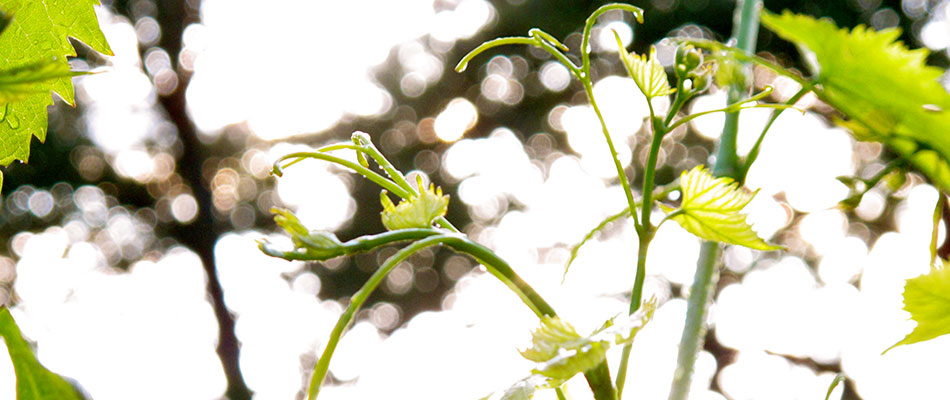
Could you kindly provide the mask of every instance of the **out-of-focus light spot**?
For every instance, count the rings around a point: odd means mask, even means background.
[[[94,247],[86,243],[68,244],[63,233],[49,230],[32,238],[17,266],[16,292],[21,295],[18,306],[11,310],[24,333],[37,344],[38,359],[47,367],[79,381],[93,398],[109,400],[143,397],[136,393],[156,373],[182,385],[167,385],[149,392],[155,398],[217,398],[223,394],[226,384],[221,365],[214,352],[217,330],[212,309],[205,299],[205,287],[200,259],[196,255],[180,248],[173,248],[155,262],[136,262],[126,274],[101,268]]]
[[[610,76],[597,82],[594,87],[594,94],[597,99],[618,154],[618,158],[623,166],[629,165],[633,158],[628,141],[641,127],[644,119],[648,114],[647,105],[632,79]],[[567,134],[568,142],[573,150],[580,154],[584,167],[599,177],[605,178],[616,175],[616,169],[604,142],[601,126],[592,108],[588,106],[573,106],[564,111],[559,121]]]
[[[431,1],[394,2],[374,1],[345,2],[327,11],[326,4],[296,1],[277,7],[262,8],[250,3],[235,3],[228,1],[205,1],[201,3],[202,29],[189,27],[185,33],[187,46],[180,56],[184,64],[186,52],[194,71],[186,95],[189,112],[199,129],[208,140],[216,136],[228,125],[245,122],[254,134],[266,140],[323,132],[349,116],[376,116],[386,112],[392,106],[392,99],[371,77],[375,75],[374,69],[388,58],[393,48],[404,43],[417,43],[414,48],[399,55],[405,74],[416,72],[425,77],[426,86],[438,79],[444,68],[442,61],[424,49],[417,41],[429,34],[430,42],[454,43],[455,39],[475,34],[490,18],[494,9],[484,0],[466,0],[458,3],[453,10],[443,10],[437,17]],[[233,62],[234,54],[259,54],[270,56],[244,58],[241,63]],[[408,81],[405,92],[411,96],[423,88]],[[359,15],[359,21],[339,17],[342,15]],[[330,54],[334,62],[325,62]]]
[[[415,74],[423,79],[423,82],[427,84],[436,82],[442,77],[444,66],[443,61],[438,57],[428,52],[423,44],[417,41],[411,41],[400,46],[397,55],[400,64],[407,74]]]
[[[840,210],[834,209],[830,209],[812,213],[803,217],[798,227],[799,232],[802,238],[813,246],[816,252],[820,254],[825,254],[835,249],[847,231],[848,222],[846,217]]]
[[[324,229],[335,230],[351,219],[356,209],[356,204],[350,194],[350,189],[342,177],[331,171],[330,166],[325,163],[314,160],[307,160],[284,170],[282,178],[277,181],[277,192],[282,203],[296,209],[296,214],[302,223],[310,229]],[[285,144],[279,144],[270,149],[273,158],[298,151],[313,151],[308,146],[293,146]],[[356,161],[351,152],[335,154]]]
[[[171,208],[172,215],[179,223],[190,223],[197,216],[198,210],[198,206],[197,202],[193,196],[189,194],[181,194],[172,199]]]
[[[789,205],[797,210],[807,212],[820,211],[833,207],[848,195],[848,188],[835,178],[839,176],[851,176],[855,173],[853,141],[847,133],[841,129],[828,127],[826,123],[813,114],[789,113],[781,114],[763,141],[759,156],[747,175],[746,185],[752,189],[762,188],[758,196],[771,195],[784,192]],[[762,128],[745,130],[740,122],[739,142],[744,142],[743,136],[749,135],[755,140]]]
[[[767,239],[771,237],[782,228],[789,224],[794,216],[794,211],[786,204],[777,202],[774,198],[763,194],[758,194],[753,199],[742,211],[748,215],[747,222],[751,224],[760,237]]]
[[[902,10],[909,18],[916,19],[922,18],[922,17],[927,15],[928,9],[928,0],[902,0],[901,5]]]
[[[383,114],[389,110],[392,105],[392,99],[390,94],[382,88],[374,84],[367,83],[350,85],[345,92],[338,93],[345,104],[345,109],[348,113],[359,116],[371,116]]]
[[[438,138],[446,142],[453,142],[461,138],[466,131],[474,127],[478,119],[478,113],[474,105],[464,98],[456,98],[449,102],[445,109],[437,116],[434,122],[434,126],[435,132]]]
[[[727,366],[720,373],[718,380],[719,385],[727,396],[734,399],[778,398],[787,399],[823,398],[834,377],[830,372],[818,376],[809,368],[793,365],[781,357],[767,354],[763,352],[740,352],[734,363]]]
[[[361,369],[366,365],[373,364],[373,360],[378,353],[377,350],[382,342],[382,338],[378,330],[369,322],[357,322],[341,340],[330,367],[330,371],[336,379],[347,381],[355,379],[360,376]]]
[[[907,197],[898,207],[894,214],[895,221],[898,229],[902,234],[921,241],[921,243],[929,243],[932,234],[933,224],[932,218],[934,205],[939,194],[933,186],[927,185],[918,185],[911,190]]]
[[[26,245],[29,240],[33,235],[32,233],[28,232],[20,232],[12,237],[10,241],[10,247],[14,254],[21,257],[23,256]]]
[[[926,23],[921,30],[920,37],[921,42],[930,49],[937,50],[941,50],[950,47],[950,22],[946,19],[938,19],[934,18]]]
[[[571,80],[571,76],[566,67],[559,62],[555,61],[548,61],[540,68],[539,76],[542,84],[549,90],[556,92],[560,92],[567,88]]]
[[[456,281],[471,270],[472,266],[468,259],[458,255],[452,256],[443,264],[443,272],[448,279],[452,281]]]
[[[136,21],[135,26],[134,26],[137,39],[142,46],[151,46],[157,44],[161,37],[161,27],[155,19],[151,17],[143,17]]]
[[[318,276],[311,272],[304,272],[294,278],[291,285],[294,291],[300,293],[312,296],[319,294],[321,287],[321,282]]]
[[[29,197],[29,208],[31,213],[40,218],[46,217],[54,208],[54,200],[50,192],[43,190],[38,190]]]
[[[148,154],[142,150],[129,150],[121,150],[116,156],[114,163],[116,167],[116,172],[123,176],[132,178],[140,182],[147,181],[153,169],[154,164]]]
[[[426,78],[420,74],[415,72],[411,72],[403,76],[403,77],[400,81],[400,88],[404,95],[411,98],[417,97],[423,94],[427,87]]]
[[[484,25],[489,22],[493,15],[494,11],[492,7],[484,0],[463,0],[452,10],[444,10],[438,13],[434,16],[431,34],[434,39],[441,42],[451,43],[459,39],[469,38],[474,34]]]
[[[413,274],[412,265],[404,262],[399,265],[387,275],[386,282],[386,289],[390,292],[396,294],[406,294],[412,287]]]
[[[229,168],[221,168],[215,175],[211,183],[213,202],[216,208],[221,211],[230,211],[235,205],[239,197],[237,191],[240,179],[240,175],[233,169]]]
[[[838,240],[831,246],[835,249],[824,256],[818,266],[818,277],[827,285],[848,283],[857,278],[860,274],[866,261],[868,250],[867,245],[860,239],[856,237],[850,236]]]
[[[253,207],[247,204],[240,204],[232,209],[230,215],[230,219],[232,226],[236,229],[247,229],[253,226],[257,216],[257,214]]]
[[[725,267],[734,272],[739,273],[743,273],[752,267],[754,259],[753,251],[751,249],[741,246],[728,246],[723,252],[723,259]]]
[[[370,319],[373,325],[380,330],[390,330],[397,327],[401,319],[401,312],[398,306],[387,302],[380,302],[372,307]]]
[[[857,216],[866,221],[872,221],[880,217],[885,209],[886,204],[886,200],[882,192],[877,189],[873,189],[864,194],[859,204],[854,210]]]
[[[617,40],[614,31],[619,37],[621,42],[625,48],[633,41],[633,30],[629,24],[623,21],[613,21],[602,27],[598,36],[597,35],[598,48],[604,51],[617,52],[618,50]]]
[[[900,16],[897,12],[890,8],[883,8],[874,12],[871,18],[871,24],[875,29],[880,30],[896,27],[900,22]]]

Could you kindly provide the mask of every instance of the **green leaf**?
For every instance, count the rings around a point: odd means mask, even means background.
[[[548,386],[554,387],[569,379],[578,373],[588,371],[604,361],[607,349],[613,344],[627,344],[632,342],[636,334],[651,320],[657,305],[656,299],[651,299],[643,304],[636,313],[608,320],[602,327],[589,336],[582,336],[567,322],[555,316],[544,316],[541,320],[541,326],[532,333],[532,346],[520,353],[526,358],[539,364],[532,372],[549,379]]]
[[[50,371],[40,364],[36,358],[30,346],[24,338],[9,311],[6,307],[0,307],[0,335],[5,341],[13,364],[17,382],[16,384],[17,400],[82,400],[83,396],[69,383],[60,376]]]
[[[929,52],[925,49],[911,50],[897,39],[900,35],[900,29],[888,29],[877,31],[860,25],[851,30],[838,28],[833,22],[787,12],[777,15],[762,11],[762,23],[781,37],[794,43],[816,62],[811,66],[818,83],[816,94],[853,120],[848,124],[859,140],[872,140],[882,142],[909,161],[944,192],[950,192],[950,136],[944,134],[950,124],[950,96],[938,81],[943,72],[940,68],[925,65]]]
[[[274,221],[290,235],[294,245],[295,250],[302,250],[310,257],[314,259],[324,260],[345,254],[346,250],[345,246],[333,233],[325,231],[309,231],[291,211],[283,209],[273,208],[270,211],[275,214]],[[261,242],[260,247],[267,253],[272,255],[283,253],[274,249],[270,249],[268,244]]]
[[[656,97],[669,95],[676,91],[670,87],[667,75],[664,68],[660,63],[656,55],[656,48],[651,46],[649,56],[645,55],[630,54],[626,51],[618,35],[615,31],[614,34],[618,44],[620,57],[623,64],[629,75],[635,82],[645,96],[649,99]]]
[[[32,94],[49,92],[45,86],[60,78],[66,78],[86,74],[82,72],[75,72],[70,70],[68,63],[61,63],[56,58],[52,58],[6,71],[0,71],[0,104],[5,104],[23,99]]]
[[[746,221],[746,215],[740,212],[756,195],[742,188],[731,178],[715,178],[700,165],[688,172],[684,171],[680,178],[680,182],[683,200],[679,208],[674,209],[660,204],[668,214],[667,218],[675,221],[688,231],[703,239],[719,242],[740,245],[759,250],[776,250],[782,247],[768,244],[755,233]]]
[[[383,225],[390,230],[413,228],[430,228],[434,220],[446,214],[449,200],[449,196],[443,195],[441,188],[436,188],[432,183],[427,190],[422,183],[421,177],[417,177],[418,195],[401,201],[398,206],[394,205],[384,189],[381,193],[381,202],[384,208],[381,214]]]
[[[520,352],[525,358],[539,363],[533,372],[552,379],[565,380],[569,379],[578,373],[586,371],[600,364],[605,358],[606,351],[609,346],[609,342],[603,341],[593,341],[578,334],[570,324],[557,317],[546,316],[541,319],[541,326],[532,333],[532,347]]]
[[[887,349],[884,353],[898,346],[916,343],[928,340],[950,333],[950,265],[944,261],[942,266],[932,268],[929,273],[907,280],[903,294],[904,304],[904,309],[911,314],[911,319],[917,322],[917,327],[902,340]]]
[[[47,78],[20,87],[21,96],[6,103],[0,124],[0,166],[9,164],[14,160],[27,161],[31,137],[35,136],[41,141],[45,140],[47,125],[47,106],[53,104],[50,92],[55,93],[69,104],[74,105],[74,93],[70,75],[61,73],[69,68],[67,57],[77,55],[69,41],[70,37],[81,41],[100,53],[112,54],[98,23],[93,7],[99,0],[3,0],[0,6],[4,14],[12,16],[12,20],[0,36],[0,71],[0,75],[10,75],[11,71],[22,73],[35,69],[45,72],[36,75]]]

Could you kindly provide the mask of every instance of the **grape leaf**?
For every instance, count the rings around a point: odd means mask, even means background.
[[[55,93],[70,105],[74,105],[74,92],[69,74],[61,73],[69,68],[67,57],[77,55],[68,38],[72,37],[88,45],[98,52],[111,55],[112,53],[100,28],[93,7],[99,0],[0,0],[0,9],[12,19],[0,36],[0,76],[10,77],[20,75],[36,66],[41,66],[38,71],[57,72],[41,74],[45,78],[20,86],[21,96],[0,105],[3,110],[0,122],[0,166],[8,165],[14,160],[27,161],[31,137],[35,136],[41,141],[45,141],[47,126],[47,107],[53,104],[50,92]]]
[[[70,70],[69,63],[61,63],[55,58],[38,62],[9,70],[0,72],[0,104],[6,104],[23,99],[33,94],[50,92],[43,84],[51,83],[57,79],[71,77],[85,74],[85,72],[77,72]],[[6,108],[3,112],[5,118]]]
[[[661,204],[661,208],[668,213],[667,218],[675,221],[688,231],[701,238],[713,241],[739,245],[761,250],[776,250],[782,247],[768,244],[755,233],[746,221],[746,215],[740,212],[753,198],[756,193],[751,193],[742,188],[732,179],[727,177],[715,178],[700,165],[691,170],[682,172],[680,183],[683,198],[680,207],[675,209]]]
[[[911,314],[911,319],[917,322],[917,327],[903,339],[889,348],[885,352],[898,346],[916,343],[932,339],[950,333],[950,266],[944,261],[943,266],[932,268],[929,273],[907,280],[903,294],[904,302],[904,309]]]
[[[627,52],[616,31],[614,33],[619,49],[620,58],[627,71],[629,76],[633,79],[644,95],[649,99],[656,97],[672,94],[676,90],[671,88],[664,68],[658,60],[655,47],[651,46],[649,55],[643,55],[631,54]]]
[[[385,190],[381,192],[381,202],[384,208],[381,214],[383,224],[387,229],[392,230],[411,228],[430,228],[434,220],[446,214],[450,197],[443,195],[441,188],[436,188],[432,183],[426,190],[420,176],[417,180],[419,194],[402,201],[397,206],[392,203]]]
[[[657,306],[656,298],[653,298],[643,303],[636,313],[608,320],[603,327],[586,337],[581,335],[567,322],[555,316],[544,316],[541,320],[541,326],[532,333],[532,346],[521,352],[522,356],[538,364],[533,373],[548,379],[547,387],[556,387],[576,374],[590,370],[604,361],[607,349],[614,344],[631,344],[636,335],[652,318]]]
[[[833,22],[787,12],[777,15],[763,11],[761,18],[763,24],[781,37],[794,43],[814,62],[811,67],[817,78],[819,96],[851,119],[847,125],[859,140],[871,140],[883,143],[909,161],[944,192],[950,192],[950,136],[945,134],[950,123],[950,96],[938,80],[944,71],[925,64],[929,53],[926,49],[911,50],[897,39],[900,35],[900,29],[888,29],[877,31],[860,25],[851,30],[838,28]]]
[[[42,366],[36,358],[30,346],[24,338],[7,308],[3,307],[0,310],[0,335],[5,340],[14,368],[16,379],[17,400],[82,400],[83,398],[72,385],[61,377]]]
[[[271,212],[275,214],[274,221],[290,235],[294,246],[294,251],[288,253],[295,254],[304,253],[313,259],[324,260],[345,254],[346,250],[345,246],[332,232],[324,231],[310,231],[299,221],[298,217],[289,210],[276,208],[272,208]],[[267,254],[277,257],[286,258],[287,252],[281,251],[271,247],[265,240],[259,243],[259,248]]]

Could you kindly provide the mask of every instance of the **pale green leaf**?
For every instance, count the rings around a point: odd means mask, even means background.
[[[588,370],[600,364],[604,359],[609,343],[605,341],[593,341],[578,334],[570,324],[557,317],[546,316],[542,318],[540,327],[532,333],[532,347],[521,352],[522,356],[539,364],[532,372],[552,379],[567,380],[577,374]]]
[[[942,266],[932,268],[930,273],[906,280],[903,296],[904,302],[904,309],[911,314],[911,319],[917,322],[917,327],[903,339],[889,348],[885,352],[898,346],[916,343],[932,339],[950,333],[950,265],[943,261]]]
[[[816,76],[820,97],[853,120],[848,125],[859,140],[871,140],[881,142],[910,162],[944,192],[950,192],[950,135],[945,134],[950,123],[950,96],[940,83],[941,69],[925,65],[929,52],[925,49],[911,50],[897,39],[900,35],[900,29],[888,29],[877,31],[860,25],[851,30],[838,28],[832,21],[787,12],[777,15],[762,11],[762,23],[781,37],[794,43],[813,61],[812,69]]]
[[[311,231],[306,228],[293,213],[288,210],[276,208],[272,208],[271,212],[275,214],[274,221],[290,235],[295,249],[305,252],[310,258],[323,260],[342,255],[346,252],[345,246],[333,233],[325,231]],[[259,247],[268,254],[281,256],[284,252],[271,248],[268,243],[262,242]]]
[[[14,369],[16,381],[17,400],[82,400],[83,396],[69,383],[61,377],[42,366],[36,358],[31,347],[22,336],[19,329],[7,308],[3,307],[0,310],[0,335],[5,341]]]
[[[674,93],[675,89],[671,88],[668,79],[665,69],[659,61],[656,55],[656,48],[651,46],[649,56],[645,55],[630,54],[626,50],[616,32],[614,34],[618,44],[620,57],[623,64],[629,75],[635,82],[645,96],[649,99],[656,97],[665,96]]]
[[[655,298],[643,304],[636,313],[607,321],[602,328],[587,336],[582,336],[568,323],[555,316],[546,316],[541,318],[541,326],[532,332],[532,346],[520,353],[527,359],[539,363],[533,372],[550,380],[548,384],[553,387],[559,382],[568,380],[576,374],[590,370],[604,361],[607,349],[613,344],[627,344],[632,342],[637,332],[651,320],[656,307]]]
[[[703,239],[719,242],[740,245],[759,250],[775,250],[781,247],[768,244],[760,238],[746,221],[746,215],[740,212],[753,198],[755,194],[741,188],[730,177],[715,178],[700,165],[691,170],[683,172],[680,179],[682,202],[679,208],[674,209],[666,206],[661,206],[668,214],[668,218],[677,222],[686,230]]]
[[[381,214],[383,225],[390,230],[413,228],[430,228],[434,220],[445,215],[448,207],[449,196],[443,194],[441,188],[437,188],[432,184],[425,189],[420,177],[417,181],[419,195],[402,200],[398,205],[394,205],[384,190],[381,194],[381,201],[384,209]]]
[[[54,71],[69,69],[67,57],[77,55],[68,38],[78,39],[100,53],[112,54],[98,23],[93,5],[98,4],[98,0],[3,0],[0,4],[0,10],[12,19],[0,36],[0,71],[19,71],[39,63],[49,62],[58,66],[48,65],[44,67]],[[74,104],[74,93],[70,76],[62,75],[57,77],[47,74],[48,78],[19,89],[23,95],[7,103],[0,121],[0,165],[7,165],[14,160],[28,160],[31,136],[45,141],[47,126],[47,106],[53,105],[51,93],[55,93],[69,104]]]

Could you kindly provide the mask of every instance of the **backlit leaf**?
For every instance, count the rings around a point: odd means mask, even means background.
[[[762,23],[783,38],[797,44],[812,64],[812,69],[816,76],[821,98],[849,117],[851,121],[848,126],[860,140],[872,140],[882,142],[909,161],[944,192],[950,192],[950,135],[950,96],[939,82],[942,70],[925,64],[929,53],[926,49],[911,50],[897,39],[900,35],[900,29],[874,30],[860,25],[851,30],[838,28],[833,22],[787,12],[777,15],[762,11]]]
[[[532,333],[532,346],[520,353],[527,359],[539,363],[533,371],[536,374],[550,379],[549,386],[555,386],[579,373],[590,370],[604,361],[607,349],[612,345],[631,343],[639,330],[651,320],[656,307],[655,298],[643,304],[635,314],[619,317],[609,321],[601,328],[589,336],[582,336],[568,323],[555,316],[546,316],[541,318],[541,326]]]
[[[673,208],[661,205],[671,219],[677,222],[686,230],[703,239],[719,242],[740,245],[759,250],[775,250],[781,247],[768,244],[755,233],[746,221],[746,215],[740,212],[753,198],[755,194],[741,188],[730,177],[715,178],[700,165],[691,170],[682,172],[680,182],[683,200],[679,208]]]
[[[52,58],[6,71],[0,71],[0,105],[23,99],[32,94],[41,93],[48,93],[49,89],[44,87],[46,83],[51,83],[60,78],[67,78],[84,73],[71,71],[68,63],[61,63],[56,58]]]
[[[6,307],[1,307],[0,312],[0,335],[5,341],[14,369],[16,381],[17,400],[82,400],[83,396],[79,394],[75,388],[61,377],[42,366],[36,358],[31,347],[22,336],[20,331],[9,311]]]
[[[907,280],[903,294],[904,304],[904,309],[911,314],[911,319],[917,322],[917,326],[905,338],[889,348],[885,352],[898,346],[916,343],[932,339],[950,333],[950,265],[943,261],[942,266],[932,268],[929,273]]]
[[[384,209],[381,214],[383,225],[390,230],[413,228],[430,228],[434,219],[445,215],[448,206],[449,196],[443,195],[441,188],[437,188],[432,184],[426,189],[420,177],[417,181],[419,195],[402,200],[398,205],[394,205],[384,190],[381,194],[381,201]]]
[[[342,255],[346,252],[345,246],[332,232],[322,231],[309,231],[291,211],[272,207],[271,212],[275,214],[274,221],[291,236],[295,251],[299,250],[304,252],[313,259],[323,260]],[[265,253],[279,257],[283,257],[284,252],[271,247],[268,243],[262,242],[258,245]]]
[[[99,0],[1,0],[0,10],[12,19],[0,35],[0,75],[16,75],[37,66],[46,78],[18,88],[19,96],[0,105],[3,110],[0,120],[0,166],[8,165],[14,160],[27,161],[32,135],[44,142],[47,128],[47,106],[53,105],[51,93],[55,93],[69,104],[74,104],[74,93],[70,75],[62,72],[69,69],[67,57],[77,55],[68,38],[78,39],[100,53],[112,54],[98,23],[93,7]]]
[[[649,99],[656,97],[669,95],[676,91],[670,87],[667,75],[664,68],[657,58],[655,46],[651,46],[649,56],[645,55],[630,54],[626,51],[618,35],[615,31],[614,34],[618,44],[620,57],[623,64],[629,75],[635,82],[645,96]]]

